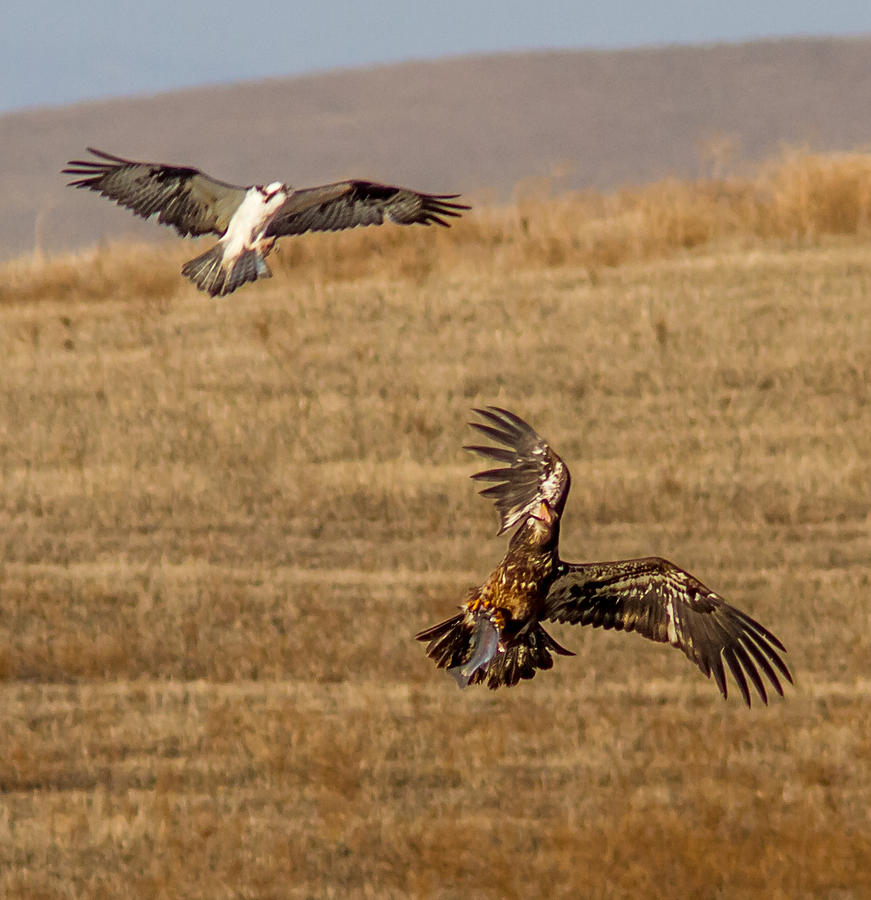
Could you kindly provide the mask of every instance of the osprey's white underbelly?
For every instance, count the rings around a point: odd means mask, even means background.
[[[221,242],[224,246],[224,258],[235,258],[247,249],[252,249],[260,239],[271,217],[287,199],[288,191],[283,185],[270,184],[265,192],[259,185],[249,188],[243,200],[231,218]]]

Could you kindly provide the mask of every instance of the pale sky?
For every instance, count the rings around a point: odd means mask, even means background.
[[[522,49],[577,48],[616,48],[655,44],[724,42],[779,37],[871,34],[871,0],[597,0],[329,0],[301,2],[294,0],[150,0],[96,0],[78,4],[65,0],[14,0],[3,13],[0,31],[0,113],[26,107],[52,105],[355,66]]]

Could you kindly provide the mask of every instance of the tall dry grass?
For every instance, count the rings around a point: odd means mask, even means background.
[[[659,185],[602,197],[542,199],[523,194],[515,208],[477,212],[448,232],[389,229],[284,242],[274,278],[218,303],[195,292],[176,271],[193,247],[110,247],[43,263],[22,261],[2,267],[0,421],[0,895],[7,897],[468,897],[862,897],[871,893],[871,682],[871,513],[871,344],[863,160],[795,156],[740,182]],[[469,407],[494,402],[519,411],[552,440],[575,478],[563,528],[563,551],[572,560],[664,553],[773,629],[788,647],[797,687],[766,709],[728,703],[678,654],[629,636],[562,628],[557,637],[578,654],[510,692],[462,691],[426,660],[412,633],[448,613],[502,556],[493,512],[466,477],[476,466],[461,453]]]

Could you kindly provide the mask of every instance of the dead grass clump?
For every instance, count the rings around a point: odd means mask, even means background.
[[[871,216],[871,154],[817,155],[789,150],[778,162],[764,165],[754,183],[761,194],[757,203],[755,230],[760,236],[810,240],[826,235],[863,235],[868,233]]]
[[[499,243],[515,242],[524,265],[550,267],[564,265],[613,267],[627,262],[647,260],[719,242],[752,242],[760,240],[814,241],[829,235],[867,235],[871,218],[871,154],[817,155],[792,150],[762,166],[754,176],[688,181],[671,178],[638,188],[626,188],[609,195],[582,193],[553,198],[527,192],[519,197],[514,226],[502,232]]]
[[[159,246],[146,244],[114,243],[102,245],[76,254],[67,254],[47,261],[40,258],[15,260],[3,266],[3,278],[0,282],[0,303],[30,303],[48,299],[68,303],[90,303],[108,300],[158,300],[169,297],[179,289],[179,269],[189,247],[183,244]]]

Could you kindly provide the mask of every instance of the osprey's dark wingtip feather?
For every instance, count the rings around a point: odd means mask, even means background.
[[[68,186],[88,186],[91,179],[103,175],[112,170],[125,166],[131,166],[140,165],[140,163],[111,154],[92,147],[86,147],[87,151],[99,159],[105,160],[109,162],[100,162],[96,160],[72,160],[68,161],[65,168],[61,170],[61,174],[83,175],[88,177],[78,181],[70,182]]]
[[[451,222],[447,221],[442,217],[460,218],[463,212],[471,209],[471,205],[451,202],[461,196],[460,194],[437,195],[433,194],[421,194],[421,200],[422,206],[419,220],[420,224],[428,225],[435,224],[447,228],[451,227]]]

